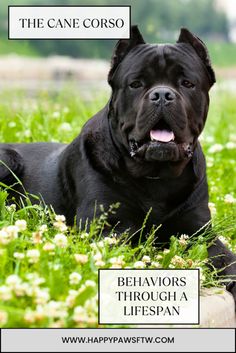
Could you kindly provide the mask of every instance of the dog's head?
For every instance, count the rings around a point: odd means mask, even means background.
[[[186,29],[182,28],[176,44],[146,44],[137,27],[133,26],[131,30],[131,39],[118,41],[113,54],[111,67],[108,77],[108,81],[112,88],[112,94],[109,111],[110,122],[113,136],[117,144],[126,150],[132,159],[138,163],[173,163],[185,161],[191,158],[198,137],[204,126],[207,115],[209,100],[208,91],[215,81],[215,77],[206,47],[202,41]],[[181,167],[177,173],[181,173]]]

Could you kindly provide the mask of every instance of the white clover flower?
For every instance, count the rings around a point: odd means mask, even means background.
[[[80,235],[81,239],[84,239],[89,237],[89,233],[85,232],[84,232]]]
[[[74,290],[69,290],[69,293],[65,300],[66,305],[70,308],[72,308],[75,304],[76,299],[78,295],[78,291]]]
[[[236,199],[232,196],[234,195],[228,194],[227,193],[224,197],[224,202],[230,204],[232,204],[236,202]]]
[[[54,244],[59,247],[62,248],[66,248],[68,244],[68,240],[66,236],[63,234],[57,233],[59,234],[56,234],[53,240]]]
[[[48,229],[47,225],[46,224],[42,224],[39,228],[39,231],[43,233],[47,231]]]
[[[75,261],[78,263],[83,264],[84,264],[88,262],[88,255],[82,254],[74,254]]]
[[[86,288],[85,284],[84,284],[80,285],[80,286],[78,290],[78,295],[79,295],[85,291],[86,289]]]
[[[22,284],[18,285],[14,288],[14,292],[16,296],[23,296],[27,295],[28,297],[32,297],[34,293],[34,289],[29,283],[23,282]]]
[[[150,263],[151,262],[151,258],[149,256],[145,255],[143,256],[141,261],[143,261],[145,263]]]
[[[11,204],[8,206],[6,206],[6,208],[8,212],[12,212],[16,211],[16,204]]]
[[[209,156],[208,156],[206,160],[207,164],[207,167],[212,167],[214,164],[214,158]]]
[[[118,238],[118,234],[116,233],[111,233],[110,236],[112,238],[116,238],[117,239]]]
[[[11,288],[5,285],[1,285],[3,286],[0,286],[0,300],[4,301],[8,301],[8,300],[12,299],[12,293]]]
[[[63,215],[55,215],[55,220],[58,222],[65,222],[66,220],[65,216]]]
[[[36,308],[35,313],[34,311],[35,315],[35,319],[36,321],[40,321],[44,320],[47,316],[46,312],[44,311],[46,311],[43,305],[37,305]]]
[[[154,262],[151,262],[151,266],[152,266],[156,268],[160,268],[161,266],[160,262],[156,261],[152,261]]]
[[[114,237],[105,237],[104,239],[104,243],[110,245],[118,244],[117,243],[117,239]]]
[[[52,117],[56,119],[60,117],[60,112],[56,111],[52,113]]]
[[[91,243],[90,246],[93,250],[97,250],[97,244],[95,243]]]
[[[31,137],[31,130],[28,129],[23,132],[23,133],[25,137]]]
[[[156,260],[162,260],[163,256],[162,254],[157,254],[155,257]]]
[[[133,266],[135,268],[145,268],[146,266],[146,264],[142,261],[138,261],[134,263]]]
[[[6,244],[10,243],[11,240],[9,235],[7,231],[3,228],[4,229],[0,230],[0,244],[4,245],[8,245]]]
[[[32,310],[28,308],[24,316],[24,320],[28,323],[30,324],[34,324],[35,322],[39,322],[43,320],[47,317],[44,307],[41,305],[37,305],[35,311],[32,311]]]
[[[78,306],[74,308],[73,319],[76,323],[87,322],[88,318],[87,312],[86,312],[85,308],[82,307],[82,306]]]
[[[53,322],[50,324],[49,323],[49,328],[64,328],[65,326],[65,321],[60,319],[58,320],[57,320]]]
[[[19,231],[23,231],[27,229],[27,222],[23,219],[19,219],[21,220],[17,220],[15,223],[16,228],[17,227]]]
[[[14,252],[13,255],[13,257],[17,259],[17,260],[21,260],[25,258],[25,254],[23,253],[18,252]]]
[[[110,263],[114,263],[121,262],[123,263],[124,255],[119,255],[121,256],[110,258],[109,261]]]
[[[29,249],[31,250],[27,250],[26,255],[26,256],[29,260],[30,263],[37,263],[40,257],[40,251],[36,249]]]
[[[73,289],[70,289],[68,293],[69,293],[70,296],[76,297],[78,295],[78,291]]]
[[[40,286],[41,284],[45,283],[45,278],[41,277],[39,277],[38,273],[28,273],[26,276],[26,277],[29,282],[31,286],[36,287]]]
[[[98,294],[97,294],[91,298],[86,300],[84,304],[84,308],[88,311],[86,312],[94,312],[96,313],[98,309]]]
[[[66,307],[66,303],[65,302],[57,301],[51,301],[44,305],[43,308],[46,316],[50,318],[65,318],[69,315],[68,314]]]
[[[189,237],[189,236],[185,234],[182,234],[179,239],[178,241],[180,245],[184,247],[185,245],[186,247]]]
[[[100,267],[101,267],[105,266],[105,262],[101,260],[99,260],[95,262],[95,266]]]
[[[96,287],[96,282],[92,280],[86,280],[84,284],[86,288],[87,287]]]
[[[8,320],[8,313],[6,311],[0,310],[0,327],[4,326],[7,322]]]
[[[96,261],[98,261],[102,259],[102,254],[100,252],[96,253],[94,256],[93,254],[93,259]]]
[[[181,267],[185,265],[185,260],[181,257],[177,255],[176,255],[171,259],[171,263],[172,265]]]
[[[214,137],[209,135],[208,136],[204,136],[204,139],[207,143],[212,143],[214,141]],[[202,134],[204,135],[204,133]]]
[[[209,201],[208,206],[210,210],[211,215],[214,216],[217,212],[217,210],[215,204],[216,203],[210,202]]]
[[[36,317],[36,313],[32,310],[28,308],[25,313],[24,316],[24,321],[29,324],[31,324],[35,323],[37,319]]]
[[[36,273],[27,273],[25,277],[26,277],[27,280],[31,282],[36,278],[38,278],[38,274]]]
[[[49,289],[41,289],[37,288],[35,292],[35,296],[34,301],[36,304],[41,304],[41,305],[45,304],[49,301],[50,297],[48,290]]]
[[[29,287],[28,283],[22,282],[23,283],[16,284],[12,289],[14,293],[17,297],[21,297],[27,295],[27,296],[31,296],[32,295],[28,295],[29,291]]]
[[[69,277],[69,283],[72,285],[76,285],[81,281],[82,277],[79,273],[75,272],[74,272],[70,274]]]
[[[112,265],[111,268],[122,268],[125,264],[124,259],[123,261],[124,257],[123,255],[109,259],[109,261]]]
[[[123,266],[117,263],[114,263],[109,267],[113,269],[123,268]]]
[[[208,150],[209,153],[213,153],[220,152],[223,150],[223,146],[220,144],[215,144],[211,146]]]
[[[68,228],[65,223],[66,219],[64,215],[56,215],[55,218],[55,222],[53,224],[54,227],[62,232],[68,231],[67,230]]]
[[[44,251],[49,252],[53,252],[55,249],[55,245],[52,243],[48,242],[44,244],[43,249]]]
[[[104,241],[102,240],[103,241],[99,241],[97,244],[98,247],[103,248],[104,246]]]
[[[55,228],[61,232],[66,232],[68,228],[64,222],[58,221],[56,222],[54,222],[53,225]]]
[[[21,283],[22,281],[20,277],[18,275],[12,274],[13,275],[9,275],[6,279],[6,281],[5,281],[8,286],[12,289],[17,285]]]
[[[230,140],[234,142],[236,142],[236,134],[234,133],[230,133],[229,137],[229,141]]]
[[[45,278],[41,277],[39,277],[36,275],[33,279],[32,277],[31,284],[31,285],[36,287],[41,285],[42,284],[46,282]]]
[[[11,240],[13,240],[17,238],[18,237],[18,233],[19,229],[17,226],[13,225],[6,227],[5,230],[7,232],[10,239]]]
[[[71,126],[68,122],[66,122],[62,123],[59,127],[59,131],[60,130],[63,132],[68,132],[72,131],[72,127]]]
[[[230,142],[232,141],[228,142],[227,142],[225,146],[227,149],[235,149],[236,147],[236,143],[234,142]]]
[[[8,124],[9,129],[10,128],[12,128],[16,127],[16,122],[12,121],[11,120]]]
[[[167,254],[171,251],[168,249],[164,249],[163,252],[163,254]]]
[[[60,264],[54,264],[52,267],[54,271],[57,271],[61,269],[62,267],[62,265]]]

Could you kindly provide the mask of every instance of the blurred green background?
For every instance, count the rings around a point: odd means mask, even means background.
[[[0,5],[0,55],[12,53],[29,56],[35,56],[64,55],[75,57],[94,58],[100,58],[109,59],[115,42],[111,40],[95,40],[91,41],[81,40],[76,41],[66,40],[35,40],[26,41],[8,40],[7,31],[7,17],[8,5],[95,5],[131,5],[132,23],[139,25],[146,40],[150,42],[172,42],[177,39],[179,28],[185,26],[198,35],[207,43],[215,65],[220,66],[231,66],[236,65],[236,44],[230,40],[230,32],[232,29],[232,22],[227,14],[225,10],[228,0],[144,0],[86,0],[82,1],[76,0],[31,0],[17,1],[1,0]]]

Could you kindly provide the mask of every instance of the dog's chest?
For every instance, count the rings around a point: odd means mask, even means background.
[[[139,207],[146,215],[150,210],[150,217],[154,218],[156,221],[160,222],[176,209],[183,203],[185,202],[193,190],[194,188],[194,184],[191,179],[187,178],[183,178],[182,180],[177,180],[171,179],[167,180],[157,179],[147,179],[140,183],[134,192],[135,192],[136,196],[135,198]]]

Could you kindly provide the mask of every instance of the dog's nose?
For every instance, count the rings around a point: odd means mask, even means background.
[[[167,87],[159,87],[153,90],[152,90],[149,96],[150,101],[151,101],[157,104],[167,104],[175,100],[175,94],[172,90]]]

